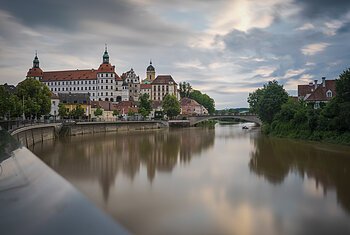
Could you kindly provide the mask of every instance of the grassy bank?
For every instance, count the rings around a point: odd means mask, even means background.
[[[198,127],[208,127],[213,128],[218,121],[214,120],[206,120],[208,121],[204,121],[199,123],[194,126]]]
[[[318,130],[312,131],[307,128],[303,128],[301,127],[297,128],[293,126],[288,123],[274,123],[270,125],[265,123],[262,127],[263,134],[264,133],[271,136],[287,138],[306,140],[337,144],[350,145],[350,132],[326,131],[322,131]]]

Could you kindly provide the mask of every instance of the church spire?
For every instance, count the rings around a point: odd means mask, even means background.
[[[107,44],[105,44],[105,51],[103,55],[103,62],[104,64],[108,64],[109,62],[109,55],[107,49]]]
[[[35,51],[35,56],[33,62],[33,68],[39,68],[39,60],[37,56],[37,51]]]

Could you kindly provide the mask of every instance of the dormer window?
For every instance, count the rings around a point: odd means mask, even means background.
[[[331,98],[332,96],[332,91],[330,90],[329,89],[326,93],[327,98]]]

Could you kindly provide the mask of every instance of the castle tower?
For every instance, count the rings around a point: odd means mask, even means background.
[[[29,78],[33,78],[40,81],[41,80],[43,76],[43,72],[39,66],[39,60],[37,55],[37,51],[35,54],[35,56],[33,62],[33,67],[29,69],[28,73],[27,71],[27,76],[25,77]]]
[[[109,64],[109,55],[107,49],[107,45],[105,45],[105,51],[103,55],[103,64]]]
[[[150,61],[150,65],[147,67],[147,71],[146,73],[147,75],[146,80],[149,80],[151,82],[155,80],[155,69],[152,64],[152,61]]]

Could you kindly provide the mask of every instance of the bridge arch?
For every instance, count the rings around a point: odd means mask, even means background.
[[[209,120],[216,119],[221,119],[225,118],[225,119],[229,118],[242,120],[244,121],[253,122],[259,125],[263,124],[262,123],[260,119],[255,115],[249,115],[243,114],[241,115],[238,114],[234,115],[214,115],[198,116],[188,117],[189,122],[190,120],[190,125],[192,126],[198,123]]]

